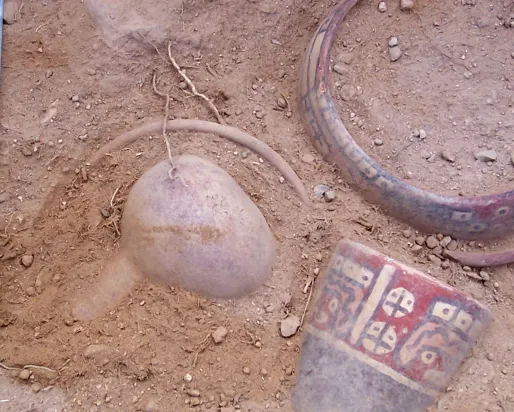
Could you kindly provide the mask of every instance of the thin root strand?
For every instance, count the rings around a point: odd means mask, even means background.
[[[201,98],[205,100],[210,109],[212,110],[220,124],[225,124],[225,123],[220,114],[218,110],[212,101],[207,96],[203,94],[198,92],[194,84],[180,67],[172,56],[171,49],[171,41],[168,44],[168,55],[170,60],[172,64],[179,74],[184,80],[191,90],[194,95]]]

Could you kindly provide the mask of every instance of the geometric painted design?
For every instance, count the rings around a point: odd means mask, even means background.
[[[382,355],[390,352],[394,349],[397,340],[397,336],[393,328],[388,323],[382,322],[373,322],[366,330],[366,334],[363,336],[362,341],[363,346],[369,351],[373,353]]]
[[[405,288],[399,287],[401,288],[392,289],[387,296],[382,306],[383,310],[390,316],[397,318],[402,317],[409,314],[413,311],[415,299],[414,295]]]
[[[344,240],[339,243],[323,277],[317,281],[320,285],[306,329],[310,333],[405,385],[426,393],[437,392],[446,387],[451,377],[491,319],[488,309],[459,291],[439,282],[372,249],[348,240]]]

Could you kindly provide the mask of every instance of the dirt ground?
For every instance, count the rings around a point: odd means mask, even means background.
[[[176,59],[200,89],[213,99],[228,124],[244,129],[269,144],[288,161],[308,187],[315,209],[307,213],[290,187],[272,166],[240,147],[214,136],[186,133],[172,134],[172,153],[189,153],[210,158],[232,175],[261,209],[278,241],[278,256],[272,277],[259,291],[239,301],[217,302],[181,290],[143,282],[116,309],[89,323],[74,322],[70,309],[75,297],[87,292],[118,247],[117,223],[130,186],[141,173],[166,156],[161,135],[150,136],[111,156],[85,174],[75,166],[105,142],[151,118],[163,116],[164,101],[153,93],[151,83],[154,69],[161,75],[160,88],[172,90],[171,116],[215,120],[202,100],[187,95],[181,88],[179,75],[149,47],[117,53],[99,37],[82,0],[25,1],[13,24],[4,26],[0,112],[0,357],[0,410],[5,411],[154,411],[292,411],[290,398],[302,332],[287,340],[280,335],[279,322],[290,313],[302,318],[311,286],[316,288],[316,274],[324,269],[338,240],[346,236],[418,268],[470,294],[491,308],[496,319],[432,410],[453,412],[514,411],[514,289],[510,267],[471,272],[452,262],[439,262],[426,246],[414,254],[412,247],[419,234],[363,201],[313,149],[301,124],[296,102],[299,69],[308,40],[333,3],[300,1],[184,1],[179,9],[168,10],[184,39],[188,34],[200,40],[178,46]],[[332,91],[348,128],[368,153],[400,177],[440,193],[484,194],[510,189],[514,175],[511,158],[514,138],[514,27],[514,3],[508,0],[419,2],[412,13],[401,12],[398,2],[388,1],[388,11],[380,14],[375,1],[363,1],[349,14],[331,54],[341,73],[332,73]],[[472,250],[514,247],[513,238],[487,243],[458,241],[457,247]],[[338,194],[332,203],[315,197],[313,188],[321,183],[328,186]],[[396,62],[390,61],[388,41],[396,35],[403,54]],[[221,325],[229,332],[224,342],[215,346],[208,335]],[[480,150],[495,150],[498,160],[485,163],[474,158]],[[19,370],[25,366],[33,373],[21,379]]]

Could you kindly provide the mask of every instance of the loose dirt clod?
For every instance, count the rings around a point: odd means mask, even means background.
[[[293,315],[289,315],[288,317],[282,320],[280,326],[280,330],[282,337],[287,338],[294,336],[300,326],[300,320],[297,316]]]
[[[110,351],[110,350],[109,346],[105,345],[97,344],[92,344],[94,345],[90,345],[85,349],[83,354],[85,358],[91,358],[96,357],[100,355],[104,355]]]
[[[34,256],[32,255],[23,255],[21,259],[21,264],[27,268],[31,266],[34,260]]]
[[[395,62],[400,59],[400,58],[403,54],[402,50],[397,46],[393,47],[392,46],[389,50],[389,57],[391,61],[391,62]]]
[[[27,369],[22,369],[19,374],[19,378],[23,380],[27,380],[29,379],[31,375],[31,371]]]
[[[225,327],[221,326],[220,326],[213,332],[212,333],[212,338],[215,344],[220,344],[225,341],[227,334],[228,336],[228,331]]]

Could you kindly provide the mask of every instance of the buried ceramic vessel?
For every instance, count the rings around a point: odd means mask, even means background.
[[[341,240],[323,277],[318,282],[319,287],[305,331],[300,356],[296,386],[293,395],[296,412],[390,412],[397,411],[420,412],[425,410],[446,386],[493,317],[488,309],[463,293],[393,259],[363,245],[347,240]]]

